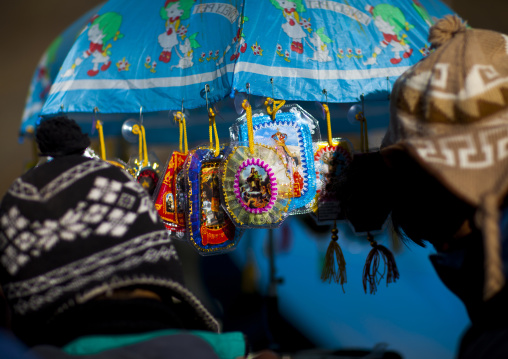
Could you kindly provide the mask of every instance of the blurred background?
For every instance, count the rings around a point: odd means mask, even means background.
[[[370,246],[364,238],[358,237],[345,224],[339,228],[342,248],[348,264],[348,283],[345,287],[346,293],[337,285],[320,282],[319,277],[330,236],[330,227],[317,227],[305,216],[291,218],[275,231],[259,230],[248,230],[238,248],[229,255],[200,258],[184,243],[178,244],[185,258],[191,287],[205,298],[216,313],[223,318],[224,330],[244,330],[256,347],[268,346],[288,351],[325,350],[382,349],[391,350],[406,358],[453,358],[459,338],[468,321],[463,307],[438,280],[427,258],[432,249],[393,245],[402,279],[386,288],[382,283],[376,296],[365,295],[361,283],[361,271]],[[4,45],[0,62],[1,83],[0,110],[2,125],[0,132],[0,195],[4,193],[13,180],[22,173],[34,158],[31,141],[20,143],[18,132],[29,84],[40,57],[55,37],[87,11],[104,1],[98,0],[26,0],[22,1],[2,1],[0,26]],[[473,27],[489,29],[508,33],[508,2],[504,0],[447,0],[447,4]],[[156,151],[163,165],[173,148],[159,146]],[[391,237],[384,231],[376,240],[389,243]]]

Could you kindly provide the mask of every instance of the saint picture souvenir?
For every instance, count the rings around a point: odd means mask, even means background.
[[[248,142],[236,142],[231,144],[229,149],[225,153],[225,159],[221,167],[221,175],[223,202],[227,212],[238,228],[274,228],[279,226],[288,215],[288,210],[292,200],[294,186],[286,165],[280,153],[270,146],[254,143],[252,133],[252,112],[249,104],[246,100],[243,105],[246,110]]]
[[[252,119],[254,143],[267,146],[273,148],[279,156],[285,166],[293,184],[293,196],[289,209],[290,214],[298,214],[312,212],[312,203],[316,192],[313,142],[320,140],[318,121],[300,107],[301,106],[293,105],[283,105],[277,113],[271,116],[263,112],[259,112],[253,115]],[[236,138],[240,141],[247,141],[248,131],[246,116],[244,114],[230,130],[232,138]]]
[[[235,248],[242,234],[241,230],[235,226],[224,210],[221,201],[219,174],[219,167],[224,158],[224,148],[216,155],[214,150],[207,148],[199,148],[190,152],[184,165],[184,171],[186,180],[187,207],[185,212],[187,229],[186,238],[199,253],[203,255],[217,254],[229,251]]]
[[[154,193],[154,205],[170,234],[178,238],[183,238],[185,228],[184,207],[182,206],[181,199],[183,189],[180,183],[178,183],[178,175],[182,169],[187,155],[181,152],[175,151],[168,161],[163,177]]]
[[[280,155],[274,149],[264,145],[254,144],[253,153],[250,152],[248,145],[237,144],[232,146],[221,169],[224,201],[227,211],[237,227],[244,228],[274,228],[279,226],[287,216],[293,193],[293,184]]]

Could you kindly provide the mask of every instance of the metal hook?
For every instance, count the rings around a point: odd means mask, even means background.
[[[276,98],[274,96],[274,85],[273,78],[270,78],[270,81],[272,89],[272,98]]]
[[[389,76],[386,77],[387,83],[387,98],[389,101],[390,97],[390,85]]]
[[[323,89],[322,92],[325,96],[325,102],[328,103],[327,94],[327,90],[325,89]]]
[[[207,109],[207,113],[209,109],[208,93],[210,90],[210,88],[208,84],[205,84],[205,97]]]
[[[143,107],[141,105],[140,108],[140,124],[143,125],[143,116],[142,111]]]

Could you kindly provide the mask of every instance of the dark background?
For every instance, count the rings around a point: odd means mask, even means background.
[[[74,21],[87,11],[104,1],[98,0],[2,0],[0,10],[0,31],[2,39],[2,47],[0,61],[0,108],[1,120],[0,139],[0,195],[3,195],[13,180],[23,172],[27,163],[32,160],[32,145],[26,141],[22,144],[18,144],[18,131],[30,81],[36,66],[41,56],[52,40]],[[491,29],[508,34],[508,22],[506,18],[508,11],[508,0],[449,0],[445,2],[473,27]]]

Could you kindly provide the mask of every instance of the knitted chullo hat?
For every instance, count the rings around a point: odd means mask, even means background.
[[[483,298],[487,300],[502,288],[505,282],[501,258],[501,248],[498,224],[500,204],[508,189],[508,36],[492,31],[467,28],[456,16],[448,16],[436,23],[430,30],[429,40],[435,51],[404,73],[395,83],[391,98],[391,117],[388,131],[382,143],[381,152],[388,160],[393,150],[402,150],[408,153],[428,172],[434,176],[456,196],[477,208],[476,225],[483,232],[485,253],[484,257],[485,273]]]
[[[184,285],[181,263],[173,244],[147,193],[128,173],[104,161],[76,155],[58,157],[25,173],[10,186],[0,205],[0,283],[13,312],[12,324],[22,331],[32,326],[41,327],[68,309],[87,302],[99,295],[109,293],[116,289],[129,287],[150,289],[160,295],[163,301],[173,301],[174,296],[195,314],[192,319],[200,329],[218,331],[218,323],[202,304]],[[54,128],[48,119],[48,125],[39,127],[37,138],[50,138],[44,130]]]

